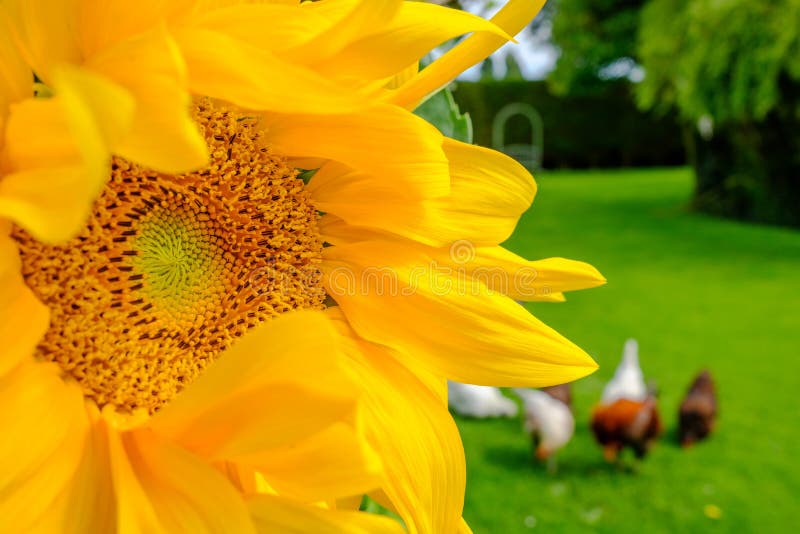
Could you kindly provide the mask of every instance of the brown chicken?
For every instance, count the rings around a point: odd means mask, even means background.
[[[708,370],[704,370],[695,378],[679,408],[679,438],[681,446],[686,447],[704,439],[711,433],[715,426],[718,408],[714,382]]]
[[[655,396],[649,395],[642,401],[620,398],[609,404],[597,406],[592,414],[591,428],[597,441],[603,448],[604,456],[607,461],[612,462],[616,460],[621,452],[625,447],[630,447],[637,458],[643,458],[661,433],[663,429],[657,408],[657,402]]]

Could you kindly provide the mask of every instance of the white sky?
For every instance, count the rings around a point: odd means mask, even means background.
[[[542,80],[554,68],[558,53],[550,41],[551,31],[550,24],[542,26],[536,35],[527,28],[516,36],[518,43],[508,43],[493,54],[492,69],[494,77],[499,79],[504,77],[507,69],[505,63],[506,56],[511,55],[517,60],[525,79],[534,80]],[[462,0],[462,4],[466,10],[486,18],[492,17],[502,4],[491,0]],[[466,70],[458,79],[474,81],[480,79],[481,73],[481,64]],[[434,57],[441,55],[440,51],[433,53]]]
[[[518,43],[507,43],[492,55],[492,74],[495,79],[503,79],[507,73],[506,57],[510,55],[515,58],[524,78],[530,80],[543,80],[554,69],[559,52],[551,41],[552,25],[550,21],[546,21],[539,25],[535,33],[528,26],[516,36]],[[632,58],[621,58],[600,71],[599,76],[604,79],[627,78],[634,83],[639,82],[644,78],[644,70]],[[461,0],[462,6],[468,11],[486,18],[493,16],[505,2],[496,0]],[[470,81],[480,80],[481,74],[481,64],[466,70],[458,79]],[[444,52],[442,50],[434,53],[434,58]]]

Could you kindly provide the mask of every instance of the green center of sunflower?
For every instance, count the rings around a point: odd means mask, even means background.
[[[207,228],[196,219],[196,215],[181,210],[173,211],[157,209],[138,225],[138,234],[132,244],[139,253],[130,260],[136,271],[142,273],[149,283],[141,289],[150,299],[177,316],[188,310],[192,310],[199,300],[214,297],[207,292],[215,287],[214,281],[224,275],[225,263],[223,259],[224,248],[219,245]]]
[[[115,158],[109,182],[95,204],[85,229],[70,242],[58,245],[41,244],[18,227],[12,233],[19,244],[25,281],[51,311],[51,326],[37,349],[37,358],[58,363],[66,374],[80,384],[86,396],[100,406],[113,405],[119,412],[155,411],[195,378],[237,338],[262,321],[297,308],[322,308],[325,296],[318,270],[322,247],[317,228],[317,213],[295,170],[262,143],[256,121],[204,100],[196,106],[196,120],[206,135],[212,159],[208,168],[181,175],[164,175]]]

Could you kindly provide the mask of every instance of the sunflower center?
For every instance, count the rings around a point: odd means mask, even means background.
[[[47,246],[17,227],[12,234],[19,244],[25,281],[51,311],[51,326],[37,349],[37,358],[58,363],[100,407],[112,405],[121,412],[155,411],[201,373],[233,341],[260,322],[297,308],[322,308],[325,295],[317,268],[322,248],[317,228],[318,216],[296,171],[260,141],[256,121],[205,100],[196,105],[196,119],[206,134],[212,161],[204,170],[180,175],[164,175],[115,158],[110,180],[94,206],[85,229],[69,243]]]
[[[218,245],[213,232],[209,232],[200,221],[197,213],[188,212],[181,208],[165,209],[157,207],[138,223],[138,234],[132,241],[132,246],[138,253],[130,259],[135,270],[148,280],[147,285],[142,287],[142,292],[176,318],[185,315],[191,320],[199,300],[210,297],[207,293],[216,289],[214,282],[224,275],[225,264],[221,257],[225,250]]]

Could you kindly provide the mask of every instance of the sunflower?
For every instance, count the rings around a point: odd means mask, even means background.
[[[438,130],[410,112],[416,104],[509,39],[534,16],[543,2],[511,1],[490,21],[434,5],[396,0],[347,0],[250,2],[189,0],[130,2],[19,0],[2,3],[5,32],[0,35],[0,309],[3,338],[11,341],[0,357],[0,396],[7,439],[0,446],[0,508],[19,531],[392,532],[401,528],[391,520],[353,511],[365,492],[400,515],[410,533],[469,531],[461,516],[466,471],[460,439],[446,408],[445,379],[488,384],[538,386],[573,380],[596,368],[587,354],[529,314],[516,300],[563,300],[562,292],[600,285],[604,280],[590,265],[557,258],[529,262],[500,247],[533,199],[536,184],[524,168],[504,155],[443,137]],[[418,59],[441,42],[468,33],[473,35],[420,72]]]

